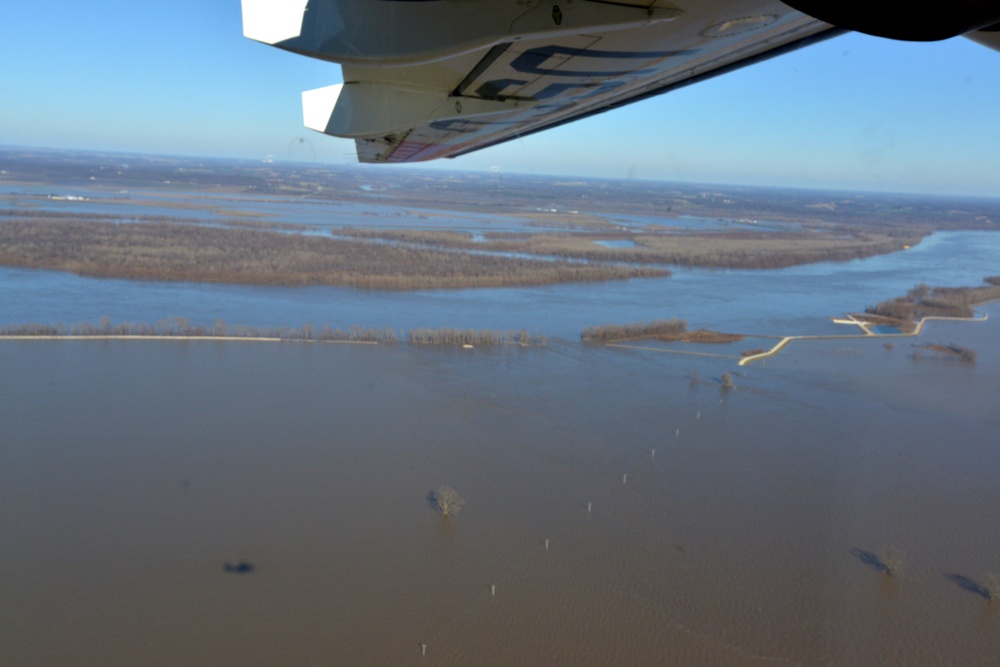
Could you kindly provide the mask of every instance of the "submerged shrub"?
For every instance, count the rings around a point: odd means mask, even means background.
[[[891,576],[897,576],[902,574],[905,563],[905,554],[894,547],[888,547],[880,558],[883,565],[885,574]]]
[[[986,574],[984,587],[988,595],[991,602],[1000,601],[1000,575],[993,573]]]

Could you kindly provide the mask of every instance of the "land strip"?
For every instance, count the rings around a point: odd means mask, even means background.
[[[89,276],[151,280],[270,285],[338,285],[373,289],[400,290],[501,287],[668,276],[671,272],[661,268],[551,261],[411,247],[357,240],[155,222],[123,223],[38,216],[29,219],[9,218],[0,223],[0,265],[61,270]]]
[[[184,217],[176,215],[130,214],[119,214],[38,210],[24,208],[23,204],[17,208],[0,208],[0,221],[8,219],[35,220],[60,220],[120,223],[131,222],[185,224],[190,225],[257,229],[281,231],[306,231],[310,228],[306,225],[281,222],[268,219],[265,215],[225,209],[214,208],[206,209],[189,202],[165,207],[197,211],[208,210],[218,218]],[[104,204],[125,204],[155,207],[161,206],[162,202],[149,202],[109,198],[99,200]]]
[[[419,244],[431,248],[448,248],[551,256],[594,261],[660,264],[696,267],[753,269],[779,268],[825,261],[845,261],[900,251],[917,244],[930,231],[926,229],[885,232],[839,230],[835,233],[816,231],[790,232],[723,231],[707,232],[639,232],[616,230],[600,233],[591,232],[526,234],[497,232],[485,234],[483,240],[476,240],[472,234],[454,231],[357,229],[348,228],[337,232],[342,235]],[[633,247],[611,247],[600,245],[600,241],[625,241],[633,243]]]

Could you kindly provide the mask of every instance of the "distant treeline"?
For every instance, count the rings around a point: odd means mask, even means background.
[[[513,344],[524,345],[529,345],[534,342],[528,330],[512,331],[502,331],[467,329],[433,328],[409,329],[408,336],[409,342],[417,344],[446,345],[469,345],[492,346]]]
[[[894,298],[866,308],[866,313],[904,321],[912,321],[926,316],[969,317],[973,315],[973,305],[1000,298],[1000,276],[993,276],[983,279],[988,285],[977,287],[932,287],[926,284],[918,284],[904,296]]]
[[[309,229],[308,225],[281,222],[247,216],[234,211],[228,217],[216,209],[217,217],[184,217],[171,215],[86,213],[44,210],[27,210],[19,209],[0,209],[0,219],[30,219],[102,222],[121,224],[134,223],[163,223],[205,226],[233,227],[290,231],[305,231]],[[148,202],[141,199],[124,199],[120,202],[125,205],[141,205]],[[194,204],[174,205],[178,210],[204,210]]]
[[[0,326],[0,337],[29,336],[45,337],[49,336],[90,337],[115,336],[223,338],[261,338],[294,341],[396,343],[399,339],[392,328],[368,328],[353,326],[345,329],[305,324],[300,327],[262,327],[243,325],[228,325],[219,320],[213,325],[192,324],[188,318],[178,317],[151,323],[111,323],[107,317],[102,317],[97,324],[86,322],[71,325],[57,324],[24,324]],[[503,331],[476,329],[422,328],[408,330],[407,341],[414,344],[495,346],[504,345],[529,345],[543,343],[544,339],[532,336],[527,330]]]
[[[376,180],[370,173],[352,167],[317,164],[270,163],[130,156],[128,168],[122,169],[121,156],[78,152],[52,152],[6,147],[0,149],[0,167],[7,182],[98,185],[116,189],[150,186],[159,190],[266,193],[331,201],[371,202],[371,189],[391,191],[394,205],[429,210],[464,210],[477,212],[522,214],[542,207],[611,215],[682,215],[726,219],[743,218],[839,226],[856,225],[871,229],[894,227],[911,230],[916,225],[941,229],[997,229],[1000,224],[1000,199],[969,198],[866,193],[862,195],[837,192],[629,180],[577,179],[509,174],[451,173],[445,177],[407,170],[379,174]]]
[[[409,247],[358,240],[156,222],[129,224],[34,217],[29,219],[11,218],[0,224],[0,265],[61,270],[90,276],[169,281],[186,281],[265,285],[340,285],[362,288],[404,290],[448,288],[479,288],[669,276],[667,269],[540,260]]]
[[[264,327],[244,325],[229,325],[217,320],[214,325],[192,324],[188,318],[182,317],[171,318],[153,323],[111,323],[107,317],[102,317],[98,323],[83,322],[70,325],[58,324],[24,324],[0,326],[0,336],[124,336],[179,337],[262,338],[308,341],[346,341],[392,343],[397,342],[397,336],[391,328],[378,329],[353,326],[346,329],[332,328],[325,324],[319,327],[307,323],[299,327]]]
[[[440,248],[471,249],[553,256],[605,262],[647,263],[720,268],[769,269],[826,261],[846,261],[895,252],[918,243],[929,230],[882,230],[872,233],[843,227],[828,233],[816,231],[792,232],[722,231],[704,232],[679,232],[673,231],[632,233],[628,231],[560,233],[486,233],[485,240],[475,241],[471,234],[463,232],[416,230],[376,230],[347,228],[338,233],[363,238],[376,238]],[[608,247],[595,242],[605,240],[626,240],[634,242],[634,247]]]

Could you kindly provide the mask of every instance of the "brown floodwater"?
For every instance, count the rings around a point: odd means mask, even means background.
[[[914,339],[898,339],[892,351],[873,339],[797,342],[764,364],[738,370],[733,361],[563,343],[541,348],[499,350],[242,342],[0,341],[0,665],[19,665],[775,665],[995,665],[1000,651],[1000,603],[986,599],[986,574],[1000,571],[1000,317],[984,323],[932,323],[919,342],[958,342],[978,350],[978,364],[912,358]],[[426,498],[442,484],[454,486],[467,505],[451,519],[437,516]],[[902,570],[891,576],[880,569],[892,549],[901,554]],[[252,562],[253,573],[226,573],[224,563]],[[732,371],[737,387],[726,392],[717,378]]]

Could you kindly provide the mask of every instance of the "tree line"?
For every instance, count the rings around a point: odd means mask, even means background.
[[[97,323],[83,322],[70,325],[30,323],[0,326],[0,337],[44,336],[91,337],[114,336],[222,338],[263,338],[290,341],[391,343],[398,343],[399,337],[392,328],[368,328],[355,325],[347,328],[333,328],[326,324],[318,327],[307,323],[299,327],[267,327],[244,325],[229,325],[220,320],[211,325],[192,323],[187,317],[175,317],[151,323],[113,323],[105,315]],[[480,329],[418,328],[407,331],[407,342],[415,344],[456,346],[461,345],[488,346],[513,345],[528,345],[544,343],[544,339],[530,334],[527,330],[505,331]]]
[[[264,338],[294,341],[343,341],[389,343],[397,342],[398,338],[392,328],[367,328],[354,325],[347,328],[332,328],[325,324],[319,327],[307,323],[299,327],[268,327],[245,325],[229,325],[220,320],[211,325],[192,323],[187,317],[174,317],[152,323],[134,322],[112,323],[106,315],[96,323],[84,322],[67,325],[62,323],[50,324],[29,323],[0,326],[0,336],[93,336],[190,337],[245,338]]]
[[[440,328],[421,328],[408,330],[408,339],[410,343],[437,345],[469,345],[476,346],[523,345],[529,345],[535,342],[528,330],[510,331]]]

